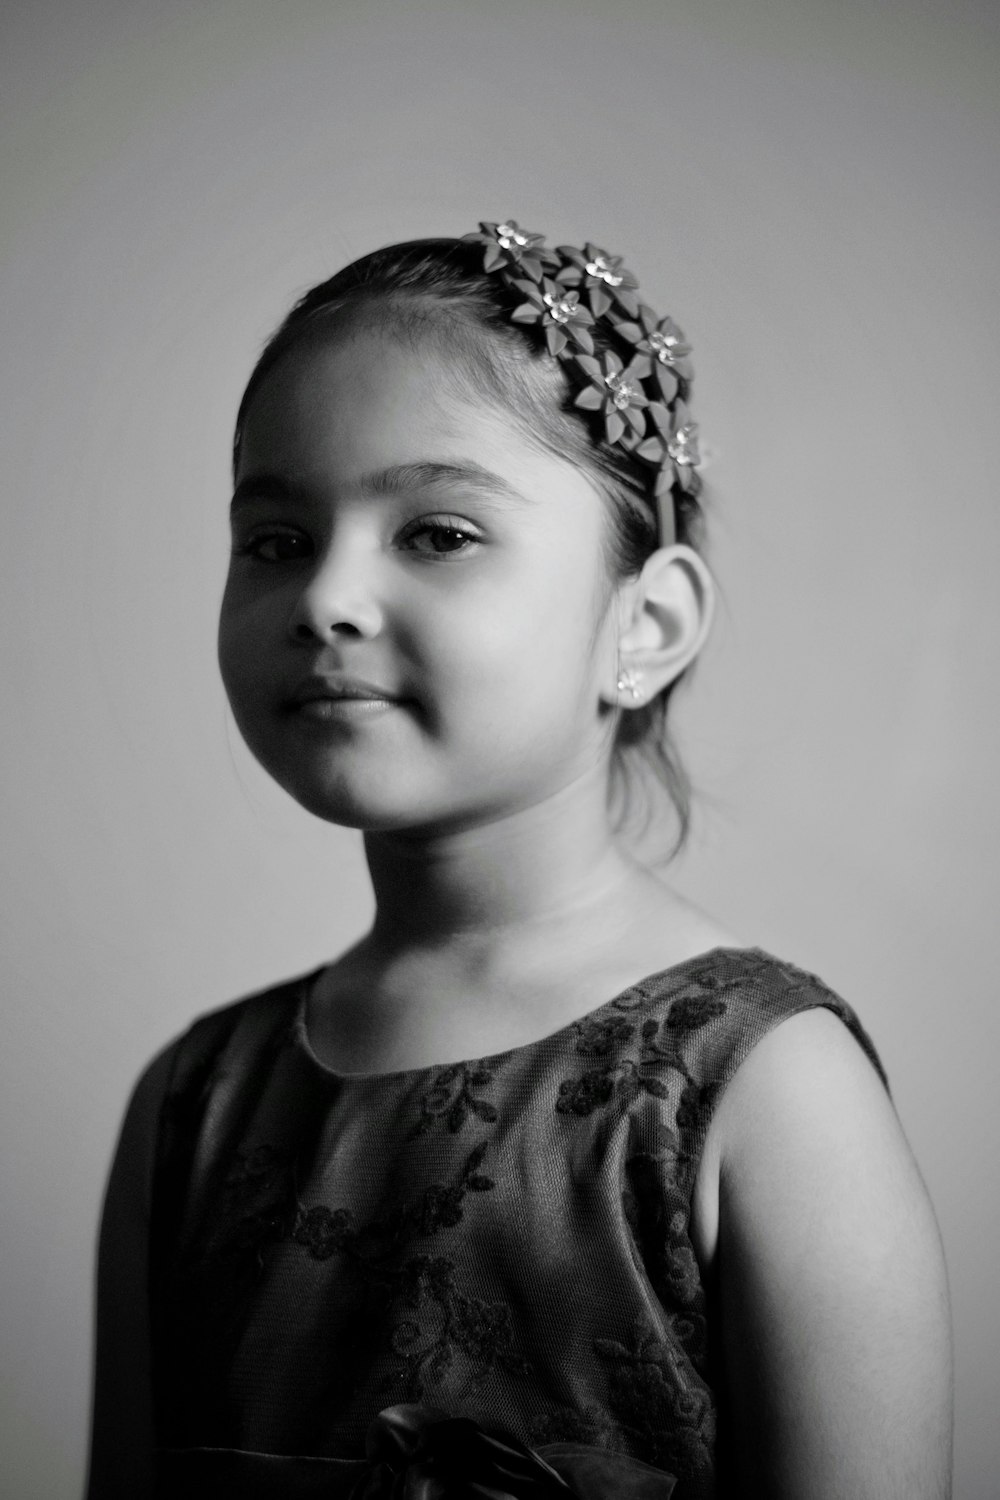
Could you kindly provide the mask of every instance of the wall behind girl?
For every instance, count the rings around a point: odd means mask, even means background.
[[[640,7],[533,14],[529,50],[512,18],[423,7],[419,19],[300,5],[275,22],[238,3],[154,20],[111,7],[42,5],[12,24],[3,105],[12,164],[5,219],[11,454],[4,592],[14,713],[4,719],[11,933],[5,1132],[9,1249],[4,1258],[11,1485],[21,1495],[75,1493],[82,1461],[88,1339],[87,1284],[97,1198],[124,1095],[148,1051],[199,1010],[325,955],[364,922],[368,901],[355,852],[274,794],[227,729],[209,653],[220,581],[226,426],[252,353],[289,294],[375,242],[468,226],[499,202],[562,238],[613,230],[646,280],[668,288],[701,352],[700,421],[717,456],[705,475],[717,497],[711,558],[725,593],[715,635],[677,720],[686,759],[705,794],[681,880],[736,927],[820,970],[858,1006],[876,1038],[943,1222],[954,1286],[958,1340],[958,1495],[990,1495],[995,1397],[990,1260],[996,1210],[974,1144],[996,1138],[987,1075],[994,1015],[984,978],[995,897],[993,506],[995,356],[980,311],[995,302],[992,70],[996,38],[977,7],[828,16],[826,8],[694,9],[665,17]],[[503,132],[481,112],[503,77]],[[644,122],[624,126],[620,100],[643,98]]]

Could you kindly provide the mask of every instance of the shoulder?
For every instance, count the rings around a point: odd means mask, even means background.
[[[131,1092],[120,1133],[113,1171],[117,1175],[131,1177],[133,1190],[140,1176],[148,1186],[155,1140],[188,1102],[202,1104],[213,1078],[224,1072],[250,1073],[274,1048],[285,1040],[298,1015],[304,989],[313,975],[307,973],[266,987],[201,1014],[157,1052],[143,1070]]]
[[[861,1267],[868,1285],[886,1289],[875,1265],[914,1286],[909,1258],[938,1237],[926,1192],[890,1096],[851,1024],[846,1026],[843,1001],[792,1012],[761,1036],[735,1072],[714,1114],[702,1161],[697,1207],[704,1239],[728,1250],[730,1266],[741,1260],[760,1269],[782,1265],[782,1283],[788,1291],[804,1276],[815,1295],[815,1283],[844,1287]]]
[[[826,1005],[792,1013],[762,1036],[733,1077],[713,1119],[714,1147],[718,1158],[721,1195],[748,1205],[756,1200],[759,1176],[813,1168],[821,1161],[832,1191],[838,1170],[844,1170],[857,1191],[882,1162],[885,1166],[908,1155],[905,1139],[883,1079],[838,1008]]]
[[[712,1121],[695,1196],[701,1255],[717,1276],[730,1393],[747,1464],[792,1468],[791,1454],[801,1458],[800,1472],[823,1473],[822,1444],[837,1461],[815,1494],[836,1491],[835,1469],[858,1479],[851,1492],[868,1495],[874,1469],[862,1478],[865,1463],[904,1472],[907,1442],[926,1445],[928,1474],[939,1475],[948,1448],[949,1323],[944,1265],[933,1209],[886,1088],[833,1005],[794,1014],[763,1036],[736,1073]],[[939,1494],[931,1482],[918,1493]]]
[[[810,1012],[828,1012],[834,1031],[842,1031],[849,1047],[867,1060],[884,1085],[886,1076],[871,1040],[851,1006],[813,974],[756,948],[719,947],[666,971],[641,986],[671,1029],[691,1029],[699,1031],[694,1057],[699,1082],[714,1110],[749,1056],[765,1038],[790,1019]]]
[[[169,1072],[170,1092],[183,1090],[223,1061],[233,1061],[239,1055],[248,1061],[282,1041],[299,1016],[304,993],[314,976],[312,971],[270,985],[201,1014],[167,1046],[153,1064]]]
[[[845,1118],[849,1114],[857,1135],[867,1140],[868,1116],[880,1121],[882,1132],[899,1133],[883,1066],[868,1034],[852,1007],[813,973],[757,949],[731,950],[708,956],[713,962],[701,981],[718,999],[725,1012],[715,1032],[704,1037],[699,1072],[710,1108],[704,1110],[705,1132],[693,1203],[693,1223],[701,1259],[706,1265],[715,1257],[722,1171],[739,1172],[745,1182],[748,1153],[766,1170],[773,1171],[793,1140],[811,1140],[804,1112],[813,1111],[813,1133],[821,1115],[838,1128],[838,1151],[846,1151]]]

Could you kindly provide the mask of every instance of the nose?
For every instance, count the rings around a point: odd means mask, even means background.
[[[332,551],[320,559],[297,595],[289,621],[289,632],[293,639],[300,641],[326,641],[338,637],[372,638],[380,632],[383,621],[382,610],[376,598],[370,572],[357,557],[349,557],[341,550]]]

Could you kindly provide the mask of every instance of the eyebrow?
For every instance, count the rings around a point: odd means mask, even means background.
[[[471,460],[449,461],[424,460],[390,466],[364,474],[356,481],[356,488],[367,494],[390,497],[403,495],[411,491],[436,488],[459,489],[486,500],[501,499],[526,506],[532,502],[524,494],[503,477]],[[296,498],[297,487],[277,475],[251,474],[241,479],[235,488],[231,505],[234,510],[254,500],[290,501]]]

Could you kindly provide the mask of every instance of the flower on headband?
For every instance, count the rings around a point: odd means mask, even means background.
[[[700,479],[695,469],[701,460],[698,443],[698,425],[691,420],[685,403],[678,399],[671,410],[660,403],[650,403],[646,413],[653,432],[634,449],[637,456],[660,468],[654,489],[657,496],[676,483],[690,493],[697,493],[700,487]]]
[[[544,269],[557,263],[552,251],[544,249],[544,236],[524,230],[513,219],[499,223],[480,221],[480,233],[463,236],[464,241],[481,244],[485,247],[484,270],[488,272],[517,270],[536,282],[541,281]]]
[[[588,241],[582,251],[570,246],[559,246],[557,252],[567,263],[557,274],[557,279],[567,285],[576,287],[581,285],[586,289],[591,309],[596,317],[602,316],[617,302],[632,319],[639,315],[639,304],[634,292],[638,285],[636,277],[622,265],[622,256],[613,256]]]
[[[616,331],[627,341],[651,358],[653,373],[658,383],[664,403],[669,404],[677,394],[679,380],[691,380],[693,372],[687,357],[692,350],[678,325],[669,316],[657,321],[655,312],[643,304],[639,310],[639,322],[622,322],[616,326]]]
[[[579,293],[544,277],[539,285],[523,280],[514,281],[510,284],[527,298],[509,314],[512,322],[537,323],[543,328],[549,352],[556,356],[560,355],[571,342],[587,355],[593,354],[594,346],[589,330],[594,321],[593,316],[580,301]]]
[[[598,358],[586,355],[577,355],[577,364],[588,380],[575,399],[575,405],[581,409],[603,413],[607,441],[613,444],[623,439],[627,441],[640,439],[645,429],[644,409],[649,403],[641,382],[648,376],[650,368],[648,359],[639,355],[626,366],[614,351],[608,351]]]

